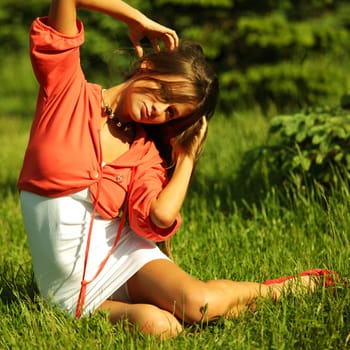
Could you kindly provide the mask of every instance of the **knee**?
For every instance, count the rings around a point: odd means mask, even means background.
[[[138,309],[136,314],[132,315],[127,315],[133,319],[128,319],[143,333],[152,335],[162,339],[170,338],[171,337],[175,337],[182,331],[182,327],[179,321],[170,313],[155,306],[147,304],[137,304]]]
[[[181,309],[182,314],[181,318],[187,323],[197,323],[203,321],[210,321],[215,319],[218,317],[217,312],[217,308],[212,294],[204,282],[202,282],[194,288],[189,288],[184,291],[183,296],[183,301]]]

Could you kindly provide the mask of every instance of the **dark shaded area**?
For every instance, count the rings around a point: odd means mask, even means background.
[[[350,7],[348,1],[342,0],[292,1],[293,0],[259,2],[251,0],[224,2],[202,1],[196,4],[188,2],[150,0],[138,3],[140,10],[154,19],[176,29],[182,39],[194,40],[200,43],[219,75],[223,89],[220,106],[224,110],[231,112],[234,106],[248,107],[253,103],[258,103],[267,114],[272,105],[284,110],[322,102],[326,99],[333,99],[348,88],[350,20]],[[82,63],[89,80],[104,84],[115,83],[115,77],[128,70],[130,59],[123,52],[134,53],[127,34],[126,26],[104,15],[81,9],[78,16],[84,21],[87,35],[83,50]],[[0,37],[2,54],[0,61],[10,55],[16,58],[28,53],[28,32],[31,22],[35,17],[47,14],[49,5],[45,0],[34,0],[20,4],[7,0],[3,1],[0,22]],[[2,95],[8,90],[3,88]]]
[[[260,173],[253,177],[249,172],[249,168],[244,168],[239,172],[237,176],[220,174],[220,176],[213,178],[209,176],[201,176],[200,178],[195,176],[189,188],[187,197],[189,201],[195,195],[206,199],[206,208],[209,214],[215,215],[218,210],[225,214],[231,213],[238,208],[244,216],[250,215],[250,207],[260,207],[265,198],[269,190],[263,182]]]
[[[22,266],[21,265],[15,268],[11,262],[5,262],[1,268],[0,275],[0,298],[3,304],[10,305],[14,303],[18,303],[19,301],[28,300],[34,303],[35,296],[39,295],[39,292],[35,282],[33,273],[29,274],[28,273],[27,269]]]
[[[5,198],[10,194],[15,194],[18,192],[17,183],[17,179],[7,179],[4,181],[0,181],[0,196],[3,200]]]

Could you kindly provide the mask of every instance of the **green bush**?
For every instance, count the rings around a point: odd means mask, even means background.
[[[209,0],[157,0],[142,2],[136,0],[131,2],[151,17],[176,29],[181,38],[198,41],[213,64],[220,77],[221,91],[220,107],[229,113],[235,108],[244,108],[258,102],[264,112],[269,113],[271,105],[281,112],[298,110],[305,106],[318,104],[323,101],[332,102],[350,88],[349,68],[350,36],[348,14],[350,7],[346,2],[337,0],[317,0],[306,3],[302,1],[269,1],[261,6],[255,1],[245,0],[238,1],[226,0],[215,1]],[[101,22],[101,15],[81,10],[81,16],[86,24],[88,32],[86,44],[84,48],[84,66],[88,76],[107,79],[110,84],[115,82],[115,76],[128,69],[131,48],[124,26],[107,17]],[[121,59],[113,53],[116,49],[126,53],[126,59]]]
[[[330,107],[307,108],[295,114],[289,115],[280,115],[271,119],[268,135],[268,140],[265,145],[256,148],[246,153],[244,169],[251,169],[251,176],[256,176],[256,172],[264,172],[269,181],[269,185],[275,184],[287,186],[296,186],[300,188],[308,184],[317,184],[326,189],[335,185],[342,179],[350,179],[349,173],[350,169],[350,112],[347,108],[349,104],[349,95],[342,99],[342,106]]]
[[[211,61],[219,75],[222,89],[220,106],[230,115],[233,109],[246,108],[257,102],[265,113],[271,114],[271,106],[281,113],[291,113],[305,106],[327,103],[334,103],[336,97],[350,90],[349,60],[350,44],[350,3],[346,0],[281,0],[258,1],[254,0],[129,0],[130,3],[152,18],[176,29],[181,39],[195,40],[202,44],[206,55]],[[109,17],[89,11],[79,10],[79,17],[84,21],[87,34],[83,52],[83,65],[88,79],[107,86],[117,83],[121,75],[129,70],[130,62],[135,55],[127,35],[127,29],[125,25]],[[45,16],[48,12],[49,2],[44,0],[30,0],[20,3],[7,0],[0,0],[0,40],[2,44],[0,48],[0,65],[5,66],[5,58],[9,55],[16,56],[27,55],[28,47],[28,31],[32,20],[37,16]],[[2,80],[2,86],[6,87],[8,82]]]
[[[350,82],[347,74],[346,59],[350,35],[334,12],[311,18],[308,22],[292,19],[281,13],[276,12],[269,15],[259,17],[255,16],[243,17],[238,20],[236,33],[237,61],[238,68],[235,72],[227,70],[221,74],[225,94],[228,95],[227,91],[238,91],[237,105],[242,97],[251,98],[259,103],[266,111],[270,102],[274,102],[279,110],[295,110],[306,105],[318,104],[324,99],[331,101],[346,91]],[[223,101],[228,100],[228,96]]]

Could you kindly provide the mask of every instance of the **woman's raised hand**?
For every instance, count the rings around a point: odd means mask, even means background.
[[[208,128],[208,124],[207,120],[204,115],[200,120],[186,130],[180,135],[176,137],[172,140],[172,154],[175,161],[182,155],[187,155],[196,163],[201,155],[206,139]]]
[[[141,57],[143,56],[143,49],[141,43],[142,38],[147,38],[151,43],[155,51],[160,51],[160,47],[159,42],[161,41],[164,43],[165,49],[170,51],[178,47],[179,41],[178,37],[175,31],[160,24],[146,17],[145,17],[143,21],[136,24],[129,24],[130,38],[132,43],[135,49],[138,56]]]
[[[197,162],[203,150],[205,143],[208,131],[208,124],[207,120],[205,116],[204,116],[199,120],[200,126],[200,128],[198,132],[194,135],[191,152],[194,160]]]
[[[107,14],[126,23],[129,28],[131,41],[135,48],[138,56],[142,57],[143,53],[143,49],[140,42],[145,37],[149,39],[153,47],[156,51],[160,50],[159,42],[162,41],[167,50],[173,50],[178,46],[179,40],[175,31],[160,24],[150,19],[139,11],[121,0],[51,0],[51,4],[49,14],[49,25],[61,32],[68,35],[75,35],[77,32],[76,19],[78,7],[93,10]]]

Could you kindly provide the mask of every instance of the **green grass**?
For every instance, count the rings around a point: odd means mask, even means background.
[[[37,83],[34,77],[30,61],[28,58],[28,54],[26,50],[25,55],[22,51],[17,53],[11,52],[5,54],[3,53],[0,57],[0,81],[1,81],[0,88],[0,115],[10,115],[23,116],[27,117],[31,116],[34,108],[33,101],[35,101],[37,93]]]
[[[244,177],[240,173],[240,165],[244,152],[264,142],[268,121],[253,112],[246,112],[229,118],[219,117],[211,122],[209,139],[183,210],[184,225],[174,239],[174,253],[177,263],[194,275],[202,279],[227,278],[238,280],[258,281],[304,270],[313,267],[327,267],[338,271],[344,276],[349,276],[350,256],[350,201],[348,185],[344,183],[327,196],[316,190],[301,189],[290,194],[286,199],[276,187],[261,192],[260,184],[247,186]],[[350,349],[350,289],[339,286],[332,290],[319,289],[315,294],[295,297],[286,296],[275,305],[270,301],[260,301],[256,313],[247,312],[233,320],[220,320],[212,324],[189,327],[177,338],[161,342],[151,337],[125,330],[122,325],[111,326],[104,315],[97,315],[78,321],[69,318],[67,314],[48,305],[38,295],[33,278],[30,255],[21,219],[16,182],[28,136],[30,120],[4,116],[0,118],[1,165],[0,172],[1,203],[0,212],[0,349],[199,349]]]

